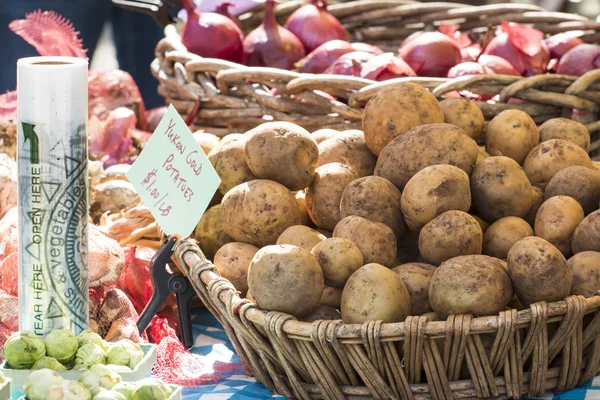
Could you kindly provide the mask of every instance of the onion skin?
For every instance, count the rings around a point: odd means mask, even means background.
[[[359,51],[355,51],[341,56],[325,71],[325,74],[330,74],[350,76],[354,76],[358,77],[361,75],[362,65],[375,57],[373,54]]]
[[[361,42],[351,43],[352,48],[356,51],[360,51],[369,53],[373,54],[377,56],[378,55],[384,54],[384,51],[379,48],[376,46]]]
[[[591,70],[600,68],[600,45],[590,44],[583,43],[566,52],[560,60],[557,69],[557,74],[562,74],[576,76],[580,76]]]
[[[495,72],[490,68],[482,65],[476,62],[465,62],[458,64],[450,69],[447,76],[449,78],[454,78],[462,76],[472,75],[476,75],[495,74]]]
[[[305,56],[305,51],[304,47],[298,38],[292,33],[277,23],[274,13],[275,0],[267,0],[265,4],[265,12],[262,24],[249,34],[243,41],[244,59],[246,65],[253,66],[262,66],[289,70],[293,68],[295,64]]]
[[[559,59],[572,48],[583,43],[584,43],[581,39],[575,36],[571,33],[567,32],[554,35],[543,40],[550,53],[551,58],[555,59]]]
[[[408,37],[399,50],[399,56],[416,72],[418,76],[433,77],[446,77],[450,69],[461,62],[461,52],[455,41],[447,36],[439,32],[419,32]]]
[[[522,76],[530,76],[547,72],[547,67],[550,60],[550,54],[546,46],[543,41],[543,32],[517,24],[504,21],[502,25],[503,32],[490,41],[484,52],[486,54],[498,56],[508,61]]]
[[[360,73],[360,77],[378,81],[382,81],[402,77],[413,77],[417,75],[408,64],[398,57],[395,57],[393,53],[384,53],[373,58],[365,62],[362,66]]]
[[[239,27],[230,19],[222,15],[215,13],[200,13],[196,11],[191,0],[183,0],[182,3],[188,15],[182,36],[182,42],[187,50],[202,57],[213,58],[217,58],[234,62],[241,63],[243,59],[243,34]]]
[[[312,0],[313,4],[306,5],[301,7],[290,15],[286,22],[285,27],[298,37],[308,52],[312,51],[326,42],[337,39],[342,40],[347,40],[349,36],[347,32],[336,18],[327,11],[327,4],[326,0],[321,0],[320,3],[316,0]]]
[[[491,55],[483,54],[477,59],[478,63],[485,67],[489,68],[497,74],[520,76],[521,75],[509,62],[502,58],[497,56]]]
[[[217,6],[215,10],[215,13],[225,16],[233,21],[238,27],[241,31],[243,29],[241,24],[238,18],[232,15],[231,14],[229,10],[230,6],[231,7],[235,5],[232,3],[225,2]]]
[[[303,73],[322,73],[328,68],[340,57],[345,54],[355,51],[351,43],[343,40],[331,40],[318,47],[297,63],[294,68]]]

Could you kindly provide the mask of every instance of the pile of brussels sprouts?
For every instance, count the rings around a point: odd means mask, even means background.
[[[82,374],[77,382],[64,379],[54,371],[49,369],[43,369],[32,372],[27,379],[24,388],[27,400],[161,400],[168,400],[172,394],[172,389],[160,381],[152,378],[146,378],[134,383],[124,382],[118,373],[102,364],[96,364]]]
[[[59,371],[71,370],[87,370],[98,364],[105,364],[110,369],[116,372],[130,372],[143,360],[144,354],[139,345],[127,339],[123,339],[114,343],[104,341],[97,333],[87,330],[76,336],[70,331],[62,329],[50,332],[43,340],[31,332],[22,331],[12,334],[7,340],[3,348],[5,358],[10,368],[17,369],[47,369]]]

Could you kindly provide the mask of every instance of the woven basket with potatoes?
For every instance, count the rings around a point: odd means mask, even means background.
[[[590,380],[600,369],[600,234],[600,172],[588,155],[589,133],[582,124],[566,119],[551,119],[538,128],[530,116],[519,110],[505,110],[489,123],[484,148],[477,145],[484,128],[482,111],[467,99],[438,100],[418,83],[399,83],[378,92],[365,106],[362,130],[335,131],[327,128],[311,133],[290,122],[268,122],[245,133],[224,137],[207,155],[223,179],[214,203],[198,224],[194,239],[178,244],[174,255],[206,306],[223,325],[249,373],[274,392],[290,398],[358,399],[363,398],[410,399],[516,398],[566,390]]]

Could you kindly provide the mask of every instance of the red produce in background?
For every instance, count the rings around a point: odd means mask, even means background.
[[[364,63],[376,57],[370,53],[356,51],[354,52],[348,53],[338,58],[324,73],[329,74],[352,76],[359,77]]]
[[[416,74],[409,65],[400,58],[394,56],[394,54],[390,52],[376,56],[363,63],[360,72],[360,77],[378,81],[382,81],[402,77],[414,77]]]
[[[146,112],[147,128],[147,132],[153,133],[156,129],[161,120],[167,112],[168,108],[166,105],[161,107],[154,108]]]
[[[476,62],[463,62],[451,68],[448,72],[448,78],[454,78],[467,75],[475,75],[490,74],[494,74],[494,71],[490,68],[482,65]]]
[[[580,44],[567,51],[560,60],[557,67],[557,73],[567,75],[580,76],[591,70],[600,68],[600,45],[583,43],[585,44]]]
[[[327,0],[311,0],[312,4],[304,5],[292,13],[286,21],[285,28],[298,37],[308,53],[312,51],[326,42],[337,39],[346,41],[349,35],[338,20],[327,11]]]
[[[491,55],[483,54],[478,58],[477,62],[481,65],[492,70],[497,74],[521,76],[521,75],[509,62],[502,58],[497,56]]]
[[[131,151],[132,147],[131,133],[136,124],[136,117],[133,111],[127,108],[121,107],[107,113],[109,114],[105,122],[100,122],[100,125],[95,121],[89,124],[91,129],[88,128],[90,158],[103,161],[105,168],[109,166],[121,163]]]
[[[356,51],[364,52],[376,55],[383,54],[383,51],[377,47],[363,43],[352,43],[342,40],[331,40],[321,45],[297,63],[295,64],[295,68],[301,72],[306,73],[322,73],[334,63],[342,55]]]
[[[456,42],[451,38],[439,32],[418,32],[410,36],[405,40],[399,50],[399,56],[415,71],[418,76],[437,77],[446,77],[448,73],[449,69],[461,62],[462,57],[461,52]]]
[[[574,47],[584,42],[573,32],[567,32],[554,35],[543,40],[550,53],[551,58],[555,59],[559,59],[567,52]]]

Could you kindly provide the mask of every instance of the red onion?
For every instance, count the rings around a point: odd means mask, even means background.
[[[230,19],[222,15],[215,13],[199,13],[195,8],[191,0],[182,0],[182,4],[188,14],[183,33],[182,38],[183,43],[189,51],[202,57],[217,58],[240,63],[243,59],[243,49],[242,45],[243,35],[239,27]]]
[[[237,17],[236,17],[230,14],[229,8],[235,5],[232,3],[225,2],[217,6],[215,10],[215,13],[222,15],[232,20],[238,27],[241,31],[243,29],[241,24]]]
[[[578,37],[576,32],[567,32],[554,35],[544,39],[544,43],[545,43],[549,51],[552,58],[560,59],[564,54],[574,47],[584,42]]]
[[[376,55],[384,54],[384,51],[379,48],[376,46],[361,42],[351,43],[352,48],[356,51],[360,51],[370,53]]]
[[[286,21],[285,27],[297,36],[309,52],[315,49],[321,45],[331,40],[337,39],[344,40],[348,39],[348,33],[337,19],[327,11],[327,0],[312,0],[312,4],[303,6],[291,14]]]
[[[336,60],[343,55],[355,51],[351,43],[343,40],[331,40],[318,47],[297,63],[296,63],[295,68],[301,72],[308,73],[322,73]]]
[[[461,62],[461,52],[456,42],[447,36],[439,32],[424,32],[417,35],[413,34],[406,39],[399,51],[399,55],[419,76],[440,77],[446,77],[450,68]]]
[[[543,33],[538,30],[514,23],[502,21],[502,32],[491,41],[485,50],[485,54],[495,55],[503,58],[513,65],[520,74],[525,76],[529,76],[546,72],[548,63],[550,59],[550,54],[546,46],[543,41]]]
[[[480,44],[476,43],[461,49],[461,58],[462,62],[474,61],[478,61],[477,60],[481,53],[482,52],[482,48]]]
[[[149,132],[154,132],[162,119],[168,110],[168,106],[162,106],[160,107],[154,108],[146,112],[146,117],[148,126],[147,128]]]
[[[462,33],[458,30],[459,26],[458,24],[440,24],[439,31],[444,34],[453,39],[457,44],[460,49],[464,49],[473,44],[473,42],[467,33]]]
[[[376,57],[372,54],[364,52],[352,52],[341,56],[325,71],[326,74],[330,74],[352,76],[360,76],[363,64],[368,61]]]
[[[507,61],[503,58],[497,56],[491,55],[483,54],[477,59],[478,63],[485,67],[489,68],[497,74],[520,76],[522,75]]]
[[[362,66],[360,73],[360,77],[378,81],[383,81],[395,78],[404,77],[413,77],[417,75],[408,64],[390,52],[379,55],[365,62]]]
[[[600,45],[583,43],[566,52],[560,60],[557,69],[557,73],[567,75],[580,76],[591,70],[600,68]]]
[[[476,62],[465,62],[458,64],[450,69],[447,76],[449,78],[454,78],[462,76],[471,75],[475,75],[494,74],[493,70]]]
[[[263,66],[284,69],[291,69],[293,65],[305,56],[305,50],[301,42],[293,33],[277,23],[274,12],[275,0],[267,0],[265,4],[265,9],[264,18],[262,24],[253,31],[244,39],[243,44],[246,64],[252,66]]]

